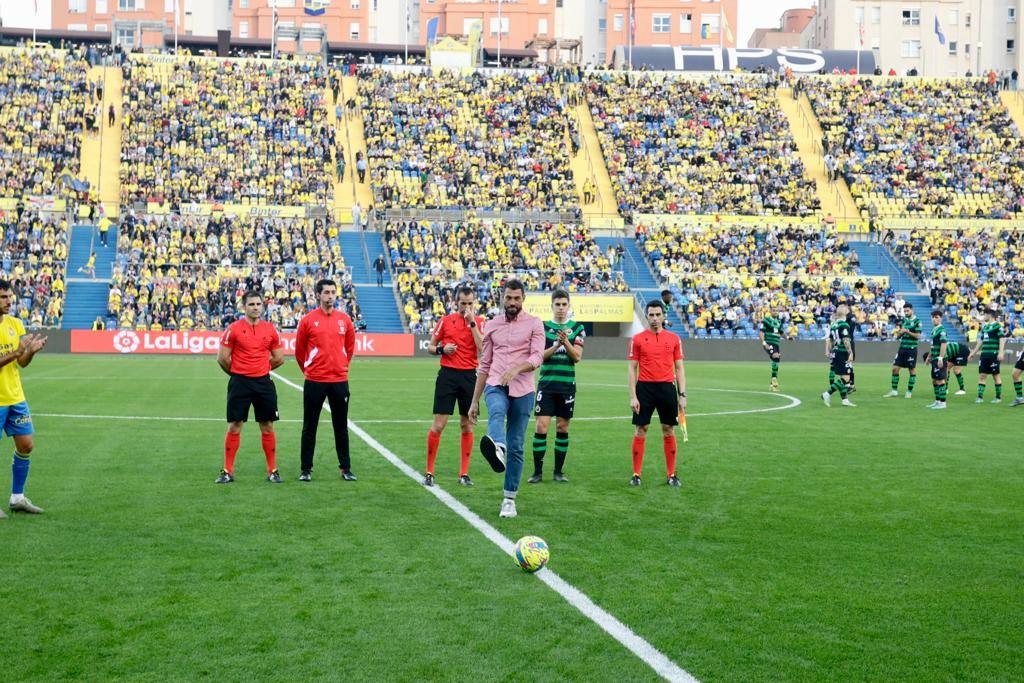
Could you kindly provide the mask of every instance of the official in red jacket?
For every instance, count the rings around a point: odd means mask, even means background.
[[[347,420],[349,395],[348,369],[355,350],[355,330],[351,318],[344,312],[335,308],[337,297],[337,284],[329,278],[316,282],[315,291],[320,306],[303,317],[298,327],[295,348],[295,357],[305,377],[303,392],[304,411],[301,441],[301,470],[300,481],[311,481],[318,423],[325,399],[329,402],[338,460],[342,478],[347,481],[356,481],[351,469]]]

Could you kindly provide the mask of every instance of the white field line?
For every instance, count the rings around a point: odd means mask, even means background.
[[[594,603],[590,598],[554,573],[546,568],[536,572],[536,576],[564,599],[638,657],[662,677],[670,681],[696,682],[695,678],[613,616]],[[435,487],[422,487],[476,529],[508,555],[513,556],[513,542],[455,498],[435,484]],[[399,470],[418,484],[421,480],[421,475],[350,419],[348,425],[350,430]],[[297,390],[302,391],[301,386],[272,371],[276,378]]]

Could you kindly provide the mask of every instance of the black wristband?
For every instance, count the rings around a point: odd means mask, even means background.
[[[436,354],[439,356],[445,355],[444,354],[443,346],[439,345],[438,344]]]
[[[686,392],[679,392],[679,396],[685,398],[686,396]]]
[[[477,323],[475,321],[471,321],[469,324],[470,329],[471,328],[475,328],[477,327]]]

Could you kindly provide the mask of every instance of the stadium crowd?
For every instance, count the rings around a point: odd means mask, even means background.
[[[805,216],[813,213],[820,207],[813,182],[806,176],[787,122],[767,79],[749,76],[702,79],[639,77],[612,73],[594,74],[587,85],[592,114],[616,193],[620,211],[628,213],[727,214],[757,215],[776,214]]]
[[[482,314],[492,317],[500,312],[499,290],[502,283],[513,276],[521,280],[529,291],[547,291],[562,287],[570,292],[623,292],[629,290],[620,273],[613,271],[611,262],[594,241],[585,227],[579,224],[535,223],[514,224],[497,221],[468,220],[458,223],[415,221],[386,223],[384,234],[406,316],[413,332],[429,332],[436,321],[454,309],[454,292],[458,285],[467,283],[477,289]]]
[[[50,50],[11,50],[0,53],[0,197],[22,197],[26,195],[63,196],[62,179],[66,173],[75,178],[79,174],[81,142],[86,112],[91,102],[86,76],[88,64],[73,53]]]
[[[824,151],[848,184],[860,208],[874,215],[921,215],[947,217],[1009,218],[1024,210],[1024,165],[1021,161],[1022,140],[1000,100],[996,88],[982,80],[892,80],[807,78],[801,81],[801,88],[807,93],[824,132]]]
[[[0,278],[10,280],[17,297],[10,314],[20,318],[27,328],[58,327],[63,313],[66,284],[65,262],[68,256],[68,223],[63,215],[38,213],[34,211],[25,211],[19,220],[16,212],[0,212]]]
[[[758,320],[771,311],[785,326],[787,335],[796,338],[821,339],[839,302],[851,304],[858,319],[858,338],[891,339],[900,317],[902,302],[891,288],[860,273],[856,254],[845,241],[834,235],[792,227],[778,228],[723,226],[694,231],[671,226],[641,226],[637,238],[661,282],[672,290],[682,317],[697,337],[756,338]]]
[[[330,172],[334,143],[328,125],[324,97],[326,80],[324,69],[310,62],[274,63],[191,60],[170,66],[139,61],[124,62],[124,134],[120,171],[123,202],[246,202],[285,205],[327,202],[331,192]]]
[[[934,305],[945,308],[951,319],[958,320],[965,329],[979,328],[985,307],[995,305],[1002,309],[1007,333],[1018,339],[1024,338],[1024,235],[1018,232],[989,230],[967,233],[963,231],[915,230],[898,236],[894,245],[895,252],[928,287]]]
[[[238,318],[237,297],[249,288],[264,292],[268,319],[283,329],[292,329],[307,310],[317,305],[312,291],[316,280],[332,276],[339,284],[341,305],[358,325],[365,326],[337,239],[337,226],[322,219],[243,219],[225,214],[220,217],[167,217],[136,220],[130,215],[123,221],[118,240],[118,254],[108,296],[108,327],[144,329],[219,329]]]
[[[370,180],[378,208],[422,208],[525,209],[571,211],[579,209],[567,153],[566,116],[549,75],[508,73],[497,75],[414,72],[394,72],[378,69],[365,69],[360,72],[359,89],[369,161]]]

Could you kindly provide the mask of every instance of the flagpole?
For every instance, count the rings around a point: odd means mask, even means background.
[[[174,0],[174,13],[173,17],[174,25],[174,53],[177,57],[178,53],[178,28],[179,6],[179,0]]]
[[[634,13],[634,0],[629,0],[629,11],[628,24],[626,28],[628,37],[628,66],[629,70],[632,70],[632,60],[633,38],[633,29],[635,20]]]
[[[409,0],[406,0],[405,5],[405,28],[404,51],[404,64],[408,66],[409,60],[409,31],[410,17]]]
[[[37,34],[38,14],[38,0],[34,0],[34,6],[33,29],[33,38],[32,36],[33,44],[33,49],[35,46]]]
[[[719,34],[719,44],[720,50],[724,49],[724,24],[723,20],[724,12],[724,5],[720,2],[720,11]]]
[[[498,17],[498,31],[497,54],[497,64],[500,69],[501,65],[501,54],[502,32],[502,0],[497,0],[498,11],[497,9]]]

